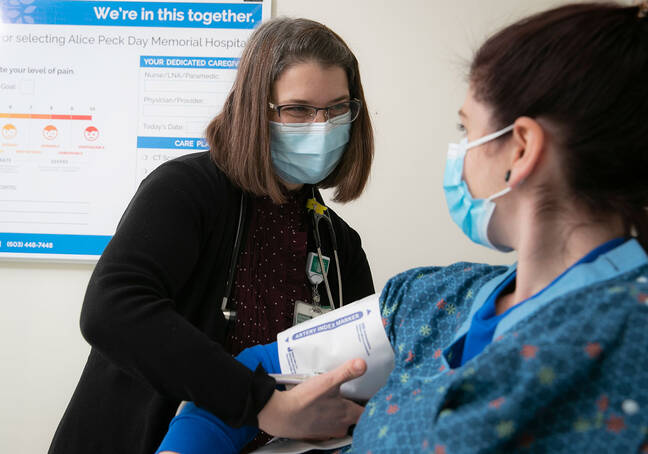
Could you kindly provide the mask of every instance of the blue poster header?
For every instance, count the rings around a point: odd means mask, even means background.
[[[139,136],[137,139],[137,148],[144,149],[163,149],[186,150],[206,150],[210,148],[205,138],[191,138],[169,137],[155,137]]]
[[[224,29],[252,29],[262,22],[262,3],[245,4],[227,3],[193,3],[159,2],[100,1],[64,0],[0,0],[0,22],[48,25],[128,26],[139,27],[162,27]]]
[[[239,58],[211,57],[185,57],[163,56],[140,56],[140,67],[167,68],[195,68],[218,69],[237,69]]]

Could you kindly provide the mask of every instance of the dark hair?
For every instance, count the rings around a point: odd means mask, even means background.
[[[373,133],[361,82],[357,60],[345,42],[331,30],[320,23],[304,19],[277,18],[262,24],[251,36],[241,57],[235,82],[225,102],[222,112],[211,121],[206,132],[212,158],[236,185],[248,192],[259,195],[268,195],[278,204],[285,200],[284,190],[274,170],[271,157],[268,103],[270,102],[272,86],[282,72],[294,64],[314,61],[326,67],[338,66],[344,69],[347,75],[351,98],[357,98],[363,103],[357,119],[352,123],[351,137],[345,152],[335,170],[317,186],[324,188],[336,187],[334,200],[344,202],[358,198],[367,182],[373,157]]]
[[[531,16],[505,28],[488,39],[476,53],[470,69],[470,81],[476,98],[493,108],[494,129],[504,127],[522,116],[544,119],[557,128],[564,177],[572,195],[595,213],[617,213],[622,216],[629,231],[634,228],[643,247],[648,250],[648,106],[648,21],[637,6],[627,7],[612,3],[583,3],[564,6]]]

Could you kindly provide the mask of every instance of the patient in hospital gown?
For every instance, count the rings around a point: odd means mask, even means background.
[[[648,263],[645,253],[633,239],[591,262],[574,268],[556,284],[565,283],[550,296],[539,295],[511,312],[497,329],[493,341],[480,354],[461,366],[461,351],[468,323],[493,290],[514,268],[462,263],[443,268],[419,268],[397,275],[385,287],[381,299],[385,328],[396,353],[396,366],[386,386],[371,399],[355,430],[352,453],[427,452],[437,454],[492,452],[567,452],[617,453],[648,452],[648,289]],[[595,272],[602,272],[599,278],[582,278]]]

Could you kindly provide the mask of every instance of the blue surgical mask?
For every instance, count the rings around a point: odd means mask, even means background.
[[[509,192],[512,188],[508,187],[485,199],[479,199],[473,198],[463,177],[464,162],[467,150],[481,145],[497,138],[512,130],[513,125],[469,143],[465,137],[459,144],[449,144],[443,186],[449,211],[453,220],[471,240],[478,244],[505,252],[511,251],[510,247],[496,246],[488,238],[488,227],[496,206],[493,200]]]
[[[350,139],[351,123],[341,124],[333,124],[327,121],[301,124],[297,127],[284,125],[276,122],[270,122],[271,138],[271,154],[275,170],[281,179],[288,183],[299,184],[316,184],[323,180],[334,170],[341,158]]]

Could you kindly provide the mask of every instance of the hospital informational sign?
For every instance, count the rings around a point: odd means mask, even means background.
[[[110,239],[123,212],[142,179],[161,163],[179,156],[208,148],[203,134],[207,123],[220,111],[233,82],[240,54],[254,28],[270,16],[271,1],[189,2],[29,0],[0,0],[0,203],[0,257],[66,260],[96,260]]]

